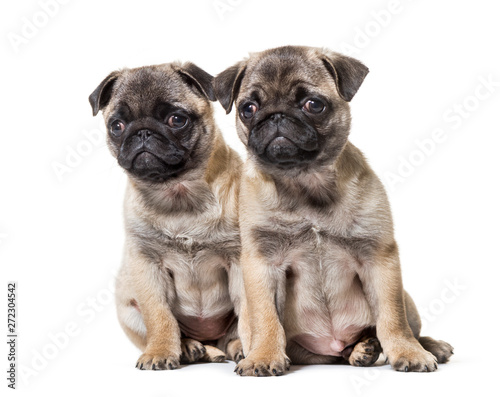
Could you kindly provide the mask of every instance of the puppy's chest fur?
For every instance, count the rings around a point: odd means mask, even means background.
[[[230,220],[223,218],[219,205],[214,205],[202,214],[188,214],[165,216],[158,216],[154,222],[139,220],[134,221],[130,229],[131,233],[139,238],[144,254],[161,258],[175,253],[182,256],[187,260],[193,259],[201,252],[211,252],[228,258],[237,256],[240,248],[238,230]]]
[[[232,264],[238,260],[240,249],[239,232],[236,221],[227,217],[215,195],[205,192],[206,199],[200,211],[190,211],[162,213],[144,211],[138,212],[136,208],[126,221],[127,235],[139,249],[142,256],[149,259],[152,266],[158,266],[158,277],[162,278],[167,299],[185,334],[201,336],[193,331],[200,328],[200,321],[204,324],[202,328],[209,328],[205,319],[225,319],[209,321],[223,328],[230,319],[232,307],[228,289],[228,272]],[[210,332],[210,336],[218,335],[219,331]]]
[[[266,226],[253,228],[253,236],[260,252],[269,260],[271,265],[286,269],[287,278],[285,308],[285,327],[288,337],[314,353],[338,356],[348,346],[355,343],[362,330],[374,323],[357,271],[365,259],[369,257],[378,244],[351,205],[347,206],[337,203],[326,209],[297,208],[291,211],[278,211],[273,214]]]
[[[298,208],[288,211],[278,209],[268,210],[269,217],[265,224],[253,228],[252,235],[258,246],[260,253],[276,265],[287,265],[292,263],[287,259],[290,255],[291,250],[308,251],[320,258],[329,251],[344,251],[351,259],[353,269],[360,265],[362,260],[369,257],[378,244],[377,240],[368,226],[364,226],[362,221],[355,212],[348,209],[344,206],[334,204],[328,209],[322,210]]]
[[[154,259],[161,259],[168,257],[174,253],[184,257],[186,261],[192,260],[201,252],[210,252],[228,258],[232,258],[239,255],[240,246],[239,233],[236,220],[229,218],[225,215],[231,211],[223,211],[222,205],[212,192],[205,188],[203,192],[195,191],[192,195],[204,196],[203,202],[199,202],[197,210],[171,211],[164,213],[160,211],[136,211],[127,221],[127,232],[140,246],[143,254]],[[169,196],[165,200],[170,200]]]

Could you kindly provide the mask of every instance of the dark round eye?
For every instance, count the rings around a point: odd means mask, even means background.
[[[258,109],[256,105],[252,103],[246,103],[248,104],[244,104],[241,108],[241,114],[245,119],[249,119],[253,117],[257,111]]]
[[[310,99],[304,104],[303,109],[310,113],[315,114],[321,113],[324,110],[325,106],[322,102],[316,99]]]
[[[110,127],[111,129],[111,133],[116,136],[119,137],[123,132],[125,128],[125,124],[121,121],[117,120],[112,122]]]
[[[175,114],[171,116],[170,116],[167,122],[168,125],[172,128],[179,128],[184,127],[187,123],[187,117],[181,115]]]

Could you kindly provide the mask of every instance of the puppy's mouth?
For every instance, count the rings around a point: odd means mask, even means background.
[[[250,132],[248,144],[255,154],[263,161],[274,165],[280,168],[289,168],[302,166],[316,158],[319,152],[319,147],[318,136],[315,130],[310,126],[303,122],[292,117],[284,116],[279,117],[270,117],[259,122]]]
[[[171,159],[167,162],[155,154],[148,151],[142,151],[137,153],[132,162],[128,172],[142,180],[159,183],[163,182],[176,176],[181,172],[185,164],[182,158],[176,159]]]
[[[152,153],[145,151],[138,153],[135,157],[132,162],[132,168],[141,169],[147,169],[158,165],[158,163],[162,163],[164,162]]]
[[[118,159],[118,163],[131,175],[138,179],[149,182],[158,183],[164,182],[168,179],[177,176],[182,171],[185,166],[189,156],[188,150],[182,147],[179,142],[175,142],[154,132],[149,132],[148,134],[134,133],[125,138],[120,148]]]
[[[278,136],[271,141],[267,146],[264,153],[264,156],[260,156],[267,162],[271,163],[277,167],[286,169],[291,168],[295,168],[306,165],[316,158],[318,151],[316,150],[308,151],[299,147],[287,137],[282,136]]]
[[[290,165],[288,166],[293,166],[297,159],[301,150],[289,139],[282,136],[278,136],[271,141],[267,146],[265,150],[265,155],[270,161],[274,163],[278,163],[283,166]]]

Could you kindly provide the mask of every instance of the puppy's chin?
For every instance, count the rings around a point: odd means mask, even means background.
[[[317,150],[311,151],[307,151],[300,148],[288,138],[280,136],[273,139],[268,145],[263,153],[257,156],[265,163],[280,169],[290,170],[295,169],[298,171],[304,169],[311,163],[312,163],[319,153]]]
[[[149,152],[144,152],[137,154],[131,164],[131,167],[126,170],[130,175],[139,180],[150,183],[163,183],[171,179],[178,177],[184,170],[186,163],[184,160],[178,161],[178,159],[171,159],[167,162],[154,154]]]

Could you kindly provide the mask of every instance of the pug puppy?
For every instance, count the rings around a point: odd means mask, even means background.
[[[241,345],[237,337],[236,314],[230,296],[230,288],[241,288],[233,282],[241,278],[233,275],[239,271],[237,264],[240,252],[237,206],[241,161],[236,153],[226,145],[214,121],[211,101],[215,100],[213,89],[213,77],[192,63],[172,63],[111,72],[89,97],[94,116],[102,109],[108,131],[107,140],[110,151],[128,176],[124,208],[126,237],[123,262],[116,284],[116,300],[119,321],[128,337],[143,353],[137,361],[137,368],[158,370],[178,368],[180,362],[208,361],[217,363],[226,359],[225,349],[231,359],[241,358]]]
[[[228,114],[235,103],[237,133],[248,150],[248,159],[243,169],[239,210],[242,247],[241,263],[244,285],[239,329],[245,356],[235,369],[239,375],[262,376],[283,374],[291,362],[298,364],[348,362],[354,365],[369,365],[376,361],[382,348],[392,367],[399,371],[433,372],[452,355],[452,347],[447,343],[419,335],[421,323],[414,302],[403,289],[400,265],[388,200],[382,184],[368,165],[361,152],[348,141],[350,118],[349,104],[369,70],[361,62],[334,52],[315,48],[287,46],[256,53],[215,77],[215,94]]]

